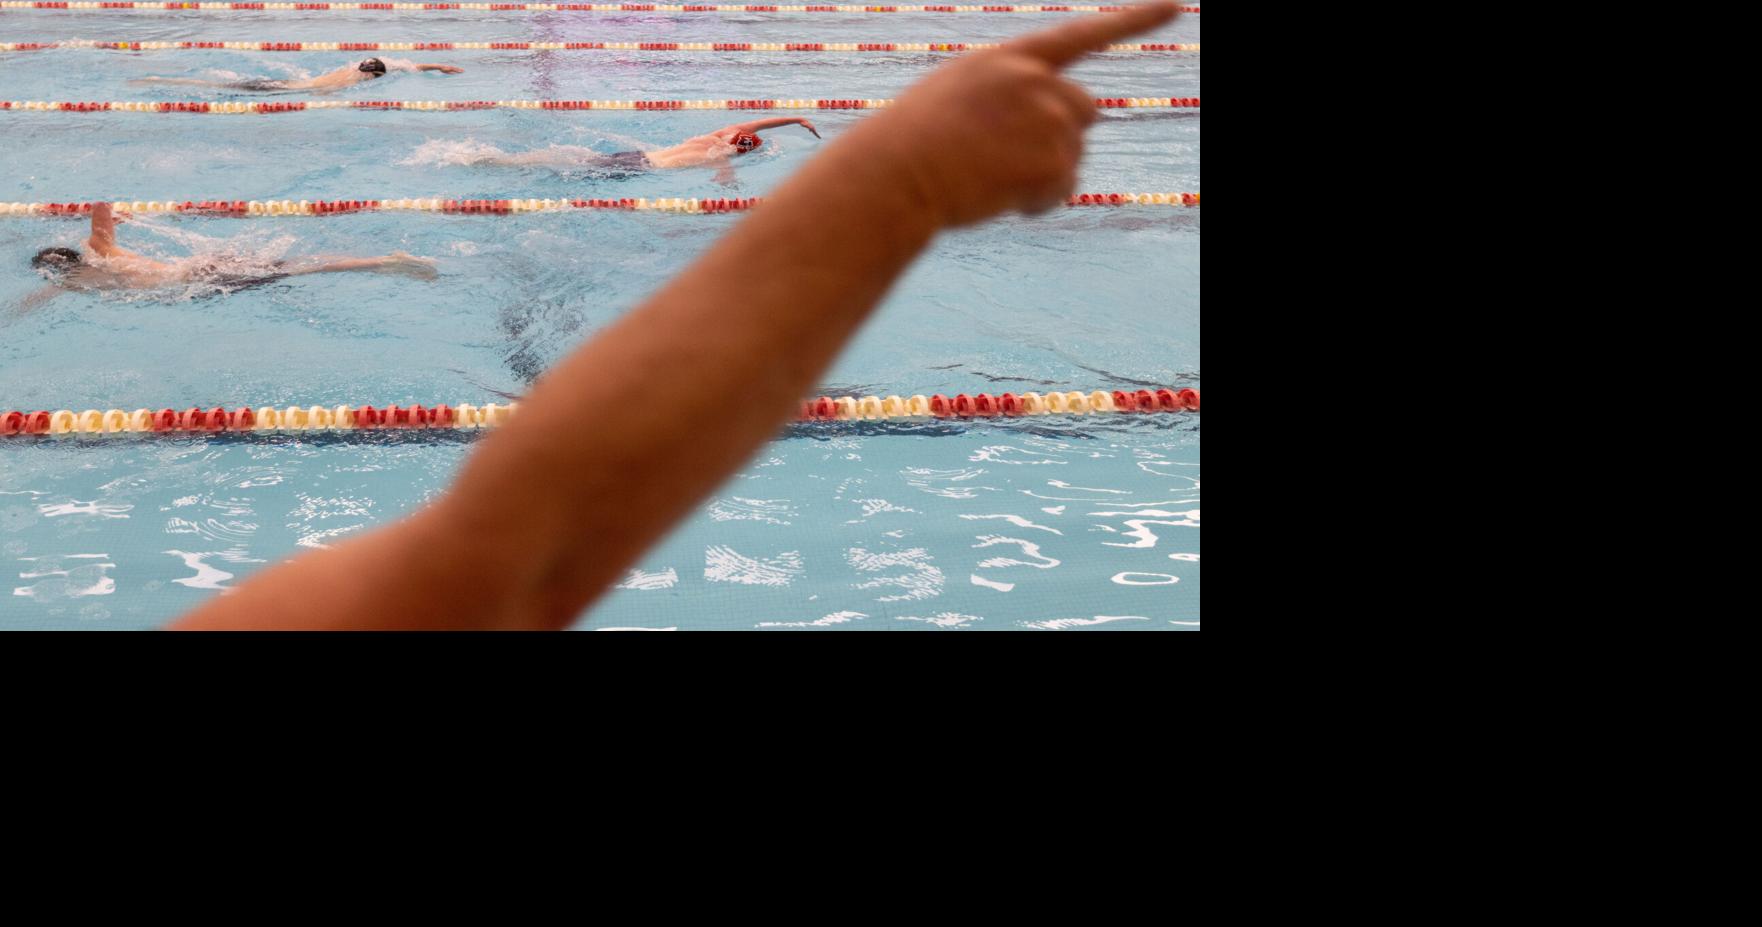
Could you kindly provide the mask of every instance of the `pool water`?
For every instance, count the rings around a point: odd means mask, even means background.
[[[799,424],[782,432],[577,624],[579,628],[1192,629],[1199,627],[1199,416],[1194,414],[973,423]],[[439,261],[438,281],[349,274],[306,277],[222,296],[196,288],[132,295],[65,294],[22,314],[21,301],[44,285],[27,264],[38,248],[81,243],[86,225],[75,220],[0,218],[0,408],[27,409],[498,402],[525,391],[547,366],[658,287],[740,220],[738,216],[596,212],[493,217],[401,213],[266,219],[144,217],[121,226],[121,243],[154,256],[213,254],[251,261],[406,250]],[[419,434],[0,440],[0,629],[134,629],[154,627],[269,565],[392,519],[440,493],[477,440],[464,434]],[[324,111],[268,116],[38,113],[0,111],[0,201],[752,196],[769,192],[824,144],[797,128],[778,129],[726,179],[710,168],[629,177],[469,166],[473,152],[581,145],[605,152],[670,143],[751,117],[732,112]],[[1200,210],[1142,206],[1006,218],[942,237],[896,288],[815,393],[900,394],[1200,386]],[[0,11],[0,41],[995,41],[1069,17],[957,15],[371,14],[55,13]],[[398,74],[342,92],[341,99],[891,98],[948,55],[578,52],[392,53],[466,68],[464,75]],[[0,54],[0,100],[266,99],[208,88],[129,84],[142,76],[224,79],[301,76],[363,58],[364,54],[63,50]],[[1082,190],[1200,191],[1198,111],[1105,111],[1088,139]],[[1099,96],[1200,96],[1198,54],[1096,55],[1073,72]],[[1132,42],[1199,42],[1198,15]],[[806,112],[829,140],[867,114]],[[508,506],[545,506],[544,486]]]

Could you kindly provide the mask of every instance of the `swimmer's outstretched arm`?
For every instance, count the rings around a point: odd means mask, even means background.
[[[800,125],[812,133],[817,138],[822,138],[809,119],[797,117],[781,117],[748,122],[726,127],[721,130],[716,134],[733,133],[750,133],[790,125]]]
[[[414,69],[421,72],[434,71],[447,74],[456,74],[463,73],[463,69],[459,67],[441,64],[415,64]]]
[[[200,79],[184,78],[174,78],[149,76],[140,78],[130,79],[129,84],[168,84],[215,87],[221,88],[228,87],[226,83]]]
[[[63,287],[52,285],[47,285],[27,295],[16,304],[13,311],[10,315],[15,318],[24,316],[46,304],[64,291]]]
[[[554,629],[566,626],[626,571],[636,558],[774,435],[897,277],[941,228],[969,224],[1008,210],[1044,211],[1073,190],[1083,131],[1096,117],[1091,95],[1057,72],[1084,53],[1168,21],[1178,9],[1169,2],[1084,18],[947,64],[908,92],[898,104],[846,132],[673,282],[583,346],[542,378],[511,422],[481,442],[450,491],[425,509],[367,535],[266,571],[176,623],[178,628],[405,628]],[[674,413],[724,395],[740,397],[709,418]]]
[[[345,272],[375,270],[382,266],[384,258],[376,257],[372,258],[349,258],[323,261],[302,265],[289,265],[279,272],[292,276]]]
[[[437,274],[433,259],[417,257],[401,251],[378,257],[323,260],[303,265],[290,265],[279,271],[288,276],[351,272],[370,272],[402,274],[422,279],[433,279]]]

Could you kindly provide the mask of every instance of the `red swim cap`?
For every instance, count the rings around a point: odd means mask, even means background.
[[[749,152],[763,145],[763,140],[755,134],[749,133],[738,133],[729,141],[742,153]]]

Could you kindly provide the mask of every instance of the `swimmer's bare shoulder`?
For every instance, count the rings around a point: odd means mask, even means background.
[[[719,133],[696,136],[675,145],[646,153],[650,163],[659,168],[685,168],[723,162],[729,160],[733,150],[726,140]]]
[[[91,218],[91,232],[86,243],[92,253],[104,261],[104,265],[88,264],[69,276],[68,282],[78,289],[113,289],[148,288],[186,279],[192,274],[189,262],[167,263],[148,258],[120,246],[116,241],[116,226],[122,221],[108,202],[93,203]]]

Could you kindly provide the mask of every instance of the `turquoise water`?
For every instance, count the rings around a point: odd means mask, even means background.
[[[797,425],[772,442],[580,623],[580,628],[1194,628],[1199,620],[1199,415],[916,426]],[[67,294],[24,316],[18,302],[42,284],[26,264],[38,247],[78,244],[84,226],[66,219],[0,219],[0,407],[30,409],[501,401],[683,267],[738,217],[600,213],[489,218],[391,214],[279,219],[151,218],[123,226],[124,245],[168,258],[200,253],[257,259],[406,250],[439,260],[439,281],[348,275],[307,278],[242,293]],[[322,437],[28,440],[0,442],[0,628],[150,628],[272,563],[395,517],[438,493],[474,443],[451,434]],[[743,118],[737,113],[494,113],[321,112],[270,117],[0,113],[0,200],[682,196],[762,196],[814,153],[819,142],[797,129],[776,130],[725,186],[710,169],[621,179],[539,170],[488,170],[461,164],[486,145],[513,152],[560,143],[614,151],[675,141]],[[1008,218],[943,237],[912,270],[827,377],[821,392],[904,393],[1199,386],[1199,210],[1143,208]],[[578,14],[439,17],[9,13],[0,13],[0,39],[355,41],[989,41],[1059,20],[1051,16],[728,17]],[[361,99],[892,97],[944,55],[452,52],[419,56],[467,68],[460,77],[400,74],[341,94]],[[18,100],[236,99],[224,91],[129,85],[135,77],[282,76],[331,68],[360,55],[69,51],[0,54],[0,98]],[[1090,136],[1083,189],[1199,191],[1199,114],[1107,112]],[[1101,96],[1199,95],[1199,55],[1097,56],[1075,72]],[[1198,42],[1200,17],[1189,17],[1142,41]],[[864,115],[811,114],[829,139]],[[510,506],[544,506],[544,486]]]

